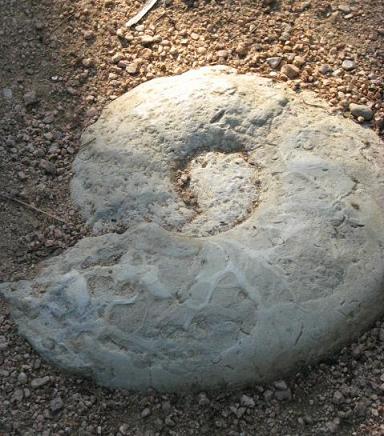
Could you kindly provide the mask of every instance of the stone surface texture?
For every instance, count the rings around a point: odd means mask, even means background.
[[[251,74],[241,75],[226,67],[211,67],[145,83],[109,104],[99,120],[83,134],[83,147],[75,162],[72,196],[97,236],[85,238],[66,252],[45,262],[35,280],[1,284],[0,291],[9,300],[21,334],[46,358],[64,368],[91,377],[103,385],[141,390],[151,387],[163,391],[233,387],[270,380],[303,365],[320,359],[355,337],[384,312],[383,272],[384,202],[383,145],[373,132],[328,112],[325,104],[308,93],[297,94],[287,88]],[[126,227],[123,233],[113,232],[115,224]]]

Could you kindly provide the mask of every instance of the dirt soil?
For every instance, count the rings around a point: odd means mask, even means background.
[[[384,126],[384,0],[234,1],[165,0],[159,3],[138,26],[127,30],[125,23],[143,6],[142,2],[123,0],[1,0],[0,36],[0,281],[31,277],[40,261],[61,251],[90,232],[68,198],[72,161],[77,153],[83,128],[96,120],[101,109],[111,100],[145,81],[159,76],[176,74],[198,66],[217,64],[231,65],[241,72],[256,72],[288,83],[294,90],[311,89],[330,103],[335,111],[351,118],[349,103],[364,104],[366,116],[355,120],[383,135]],[[101,388],[88,381],[65,374],[44,362],[18,334],[5,303],[0,301],[0,435],[311,435],[316,434],[365,435],[384,435],[384,318],[356,342],[328,360],[268,386],[252,386],[243,391],[169,395],[154,393],[138,394]]]

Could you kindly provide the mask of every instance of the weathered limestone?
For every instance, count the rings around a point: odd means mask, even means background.
[[[83,134],[86,145],[75,160],[72,196],[97,235],[122,224],[128,229],[123,234],[109,233],[84,239],[63,254],[46,262],[35,280],[2,284],[0,290],[10,303],[20,331],[43,356],[62,367],[94,378],[101,384],[142,390],[151,387],[164,391],[238,386],[275,378],[303,364],[316,361],[352,339],[384,312],[383,266],[384,222],[384,202],[383,145],[374,133],[340,117],[329,115],[311,93],[298,94],[255,75],[237,75],[232,69],[217,67],[192,71],[176,77],[157,79],[142,85],[111,103],[98,122]]]

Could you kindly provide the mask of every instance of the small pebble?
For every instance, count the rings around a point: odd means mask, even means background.
[[[27,375],[23,372],[20,372],[18,376],[18,381],[20,384],[24,384],[26,383],[28,379]]]
[[[145,418],[151,415],[151,411],[150,408],[146,407],[148,408],[143,409],[141,413],[141,417],[144,418]]]
[[[347,71],[351,71],[355,69],[356,69],[356,63],[352,60],[351,60],[345,59],[342,64],[342,68]]]
[[[372,120],[374,114],[373,113],[372,109],[365,105],[361,105],[353,103],[352,102],[349,106],[350,111],[353,116],[357,118],[361,117],[363,120],[368,121]]]
[[[26,93],[25,93],[23,98],[25,106],[30,106],[35,104],[38,103],[39,100],[35,91],[30,91]]]
[[[292,64],[286,64],[282,66],[281,72],[290,79],[292,80],[298,78],[300,74],[300,69],[296,66]]]
[[[54,414],[58,413],[64,406],[63,399],[62,401],[61,397],[57,397],[52,400],[51,399],[50,406],[51,412]]]
[[[143,35],[141,39],[141,44],[144,46],[149,46],[153,44],[154,42],[154,38],[152,36],[148,35]]]
[[[31,387],[34,388],[38,388],[43,386],[50,382],[50,377],[48,376],[44,376],[46,377],[36,378],[31,381]]]
[[[130,63],[126,68],[126,72],[127,70],[128,74],[133,75],[137,74],[139,70],[139,66],[138,63],[134,62],[132,63]]]
[[[40,168],[42,168],[47,174],[51,175],[55,175],[57,172],[55,165],[51,162],[47,160],[43,159],[42,158],[39,164]]]
[[[217,51],[217,56],[220,58],[227,59],[229,56],[229,52],[226,50],[221,50]]]
[[[328,73],[332,72],[332,68],[327,64],[322,64],[319,68],[319,72],[324,75],[328,74]]]
[[[248,396],[245,394],[244,393],[241,397],[240,402],[244,407],[248,407],[251,408],[255,407],[255,402],[253,398]]]
[[[266,59],[266,62],[271,68],[276,69],[280,66],[282,59],[281,57],[271,57]]]

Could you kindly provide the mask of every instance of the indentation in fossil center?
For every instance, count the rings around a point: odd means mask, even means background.
[[[183,226],[181,232],[197,236],[206,236],[228,230],[246,219],[259,202],[260,190],[259,168],[249,163],[245,154],[239,152],[229,153],[210,151],[196,156],[186,165],[176,173],[176,189],[187,207],[194,210],[193,218]]]

